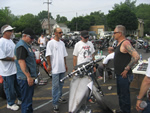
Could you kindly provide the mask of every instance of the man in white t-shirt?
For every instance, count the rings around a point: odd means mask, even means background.
[[[94,54],[95,50],[93,45],[92,42],[88,41],[89,37],[88,31],[84,31],[86,30],[82,31],[81,32],[81,39],[83,40],[81,40],[75,44],[75,47],[73,53],[73,64],[74,68],[75,66],[83,63],[88,62],[92,60],[93,60],[94,56]]]
[[[4,86],[4,90],[6,95],[7,101],[7,108],[13,110],[18,110],[19,108],[19,106],[15,104],[16,96],[18,99],[18,103],[21,104],[21,95],[20,88],[17,82],[16,71],[15,59],[14,54],[15,45],[13,41],[12,42],[11,38],[13,34],[13,29],[15,28],[13,28],[9,25],[4,25],[3,27],[2,25],[1,32],[3,36],[0,40],[0,74],[3,78],[4,82],[3,81]]]
[[[60,82],[61,79],[65,76],[65,72],[68,70],[67,67],[66,60],[66,56],[68,56],[65,46],[64,42],[59,39],[61,38],[63,33],[61,29],[60,28],[56,28],[54,31],[55,36],[54,39],[50,40],[47,45],[46,51],[46,55],[48,64],[47,71],[50,72],[51,70],[52,74],[52,92],[54,112],[57,113],[59,112],[58,103],[58,102],[60,103],[64,103],[68,102],[66,100],[61,98],[62,94],[62,90],[64,82]]]
[[[75,47],[73,53],[73,63],[74,69],[76,65],[79,65],[83,63],[88,62],[92,60],[94,60],[94,54],[95,50],[93,45],[91,41],[87,41],[89,40],[89,35],[88,31],[84,30],[85,31],[81,31],[81,40],[75,44]],[[92,99],[89,98],[89,102],[93,103]],[[96,72],[96,68],[94,66],[93,71]]]
[[[150,113],[150,94],[148,99],[147,102],[147,107],[145,108],[141,108],[140,105],[141,101],[142,103],[142,99],[147,92],[147,91],[150,87],[150,57],[148,60],[148,65],[146,73],[146,75],[143,80],[141,86],[139,94],[137,97],[137,101],[136,106],[137,111],[142,110],[143,110],[142,113]]]
[[[102,79],[104,78],[102,77],[103,75],[104,66],[108,63],[109,60],[114,59],[114,48],[112,47],[108,47],[108,53],[109,53],[105,59],[103,61],[102,65],[99,65],[98,69],[100,76],[97,78],[101,80]],[[112,76],[111,70],[106,72],[108,72],[108,75],[110,79]]]

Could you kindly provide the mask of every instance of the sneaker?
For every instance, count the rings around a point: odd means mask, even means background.
[[[124,113],[119,109],[114,111],[116,112],[114,113]]]
[[[53,109],[54,113],[59,113],[59,109],[58,106],[55,106]]]
[[[21,105],[22,103],[22,101],[20,100],[18,100],[17,105]]]
[[[93,104],[95,102],[91,99],[89,99],[89,102]]]
[[[67,100],[65,99],[60,98],[58,102],[61,103],[67,103]]]
[[[18,107],[16,104],[13,104],[11,107],[8,103],[7,105],[7,108],[15,111],[19,109],[19,105]]]
[[[103,78],[104,77],[100,76],[99,75],[98,80],[103,80]]]

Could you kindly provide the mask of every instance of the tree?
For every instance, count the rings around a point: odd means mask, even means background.
[[[136,7],[135,12],[135,13],[138,19],[139,18],[144,20],[144,33],[146,34],[150,34],[150,5],[148,4],[140,4],[140,5]]]
[[[63,16],[62,17],[58,14],[56,18],[56,22],[59,23],[67,23],[68,19],[67,21],[67,17]]]
[[[30,28],[34,30],[33,31],[37,34],[41,34],[42,31],[41,24],[37,16],[35,16],[32,14],[26,14],[22,16],[21,16],[19,20],[13,23],[13,27],[14,25],[16,27],[16,31],[18,32],[22,31],[26,28]]]
[[[39,13],[38,14],[38,18],[39,20],[43,20],[44,18],[48,18],[48,11],[43,11]],[[51,19],[53,19],[52,15],[51,14],[50,12],[49,14]]]
[[[127,5],[129,9],[130,8],[133,12],[135,10],[136,6],[137,5],[135,5],[137,0],[135,0],[131,2],[131,0],[125,0],[125,2],[124,3],[120,2],[120,4],[115,4],[113,8],[113,9],[121,7],[123,5]]]
[[[7,24],[11,25],[14,20],[15,22],[17,18],[12,14],[11,15],[11,11],[7,8],[9,7],[5,7],[4,9],[0,9],[0,26],[2,26],[6,24]]]
[[[125,26],[127,30],[136,30],[138,25],[138,21],[136,16],[134,12],[132,12],[130,8],[126,4],[122,4],[121,6],[113,8],[115,9],[108,12],[110,13],[107,15],[107,19],[108,27],[110,27],[112,31],[114,29],[116,25],[123,25]]]

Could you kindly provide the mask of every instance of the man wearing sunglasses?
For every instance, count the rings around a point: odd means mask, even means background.
[[[54,28],[54,32],[55,36],[54,39],[50,40],[47,45],[46,50],[46,55],[48,64],[47,71],[50,72],[51,70],[52,74],[52,95],[53,101],[54,113],[59,113],[58,101],[60,103],[64,103],[68,102],[66,100],[61,98],[62,94],[62,90],[64,82],[60,82],[60,80],[65,76],[65,72],[69,69],[67,69],[66,58],[68,55],[67,51],[66,50],[64,42],[63,42],[59,39],[62,37],[63,33],[61,29],[60,28],[56,28],[55,30]]]
[[[2,25],[1,32],[3,36],[0,40],[0,75],[2,75],[4,82],[3,81],[4,86],[4,90],[6,95],[7,101],[7,108],[13,110],[18,110],[19,108],[19,106],[15,104],[16,97],[18,97],[19,101],[18,99],[19,105],[21,101],[21,95],[19,86],[17,82],[16,71],[15,59],[14,54],[15,45],[13,41],[11,39],[12,33],[13,35],[13,31],[14,27],[13,29],[10,25],[4,25],[3,27]]]
[[[32,99],[34,92],[34,80],[37,76],[36,69],[36,63],[35,56],[31,48],[31,44],[35,36],[33,31],[31,30],[33,29],[26,28],[22,33],[22,39],[16,44],[15,51],[16,61],[15,59],[17,70],[17,74],[18,84],[20,85],[22,101],[21,109],[21,113],[33,113],[32,103]]]
[[[117,79],[117,93],[119,97],[119,105],[121,110],[120,110],[115,113],[131,113],[131,109],[130,94],[130,89],[129,91],[131,81],[133,80],[133,76],[132,71],[131,69],[134,64],[139,60],[139,55],[135,49],[132,46],[128,40],[127,41],[125,36],[126,34],[126,30],[124,26],[122,25],[117,25],[114,31],[114,36],[116,41],[117,39],[118,43],[118,44],[115,50],[114,63],[115,72]]]

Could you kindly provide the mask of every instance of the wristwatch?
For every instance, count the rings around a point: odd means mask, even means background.
[[[137,95],[137,100],[143,100],[141,99],[143,98],[139,99]]]

